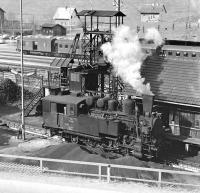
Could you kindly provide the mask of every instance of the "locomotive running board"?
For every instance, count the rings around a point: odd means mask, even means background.
[[[80,133],[75,132],[71,130],[69,130],[63,129],[63,132],[67,134],[70,134],[84,137],[91,138],[97,140],[99,140],[100,142],[101,138],[94,136],[92,136]]]

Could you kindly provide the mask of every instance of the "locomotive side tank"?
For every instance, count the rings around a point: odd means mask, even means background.
[[[49,95],[43,99],[43,114],[44,126],[52,130],[57,131],[61,130],[65,133],[78,133],[86,136],[87,135],[96,137],[100,137],[102,135],[106,135],[118,137],[119,133],[119,122],[117,121],[107,120],[106,118],[102,117],[98,119],[93,116],[89,116],[87,107],[86,102],[87,97],[78,97],[69,95],[63,96],[53,96]]]

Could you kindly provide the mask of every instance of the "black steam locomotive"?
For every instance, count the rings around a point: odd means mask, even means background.
[[[49,135],[59,134],[67,140],[76,143],[81,143],[93,147],[99,147],[106,151],[109,151],[121,153],[127,153],[140,158],[157,158],[160,150],[163,136],[163,125],[161,119],[156,112],[152,112],[153,97],[151,96],[143,95],[142,106],[138,105],[136,100],[132,99],[130,96],[119,103],[117,100],[113,99],[109,96],[101,97],[97,95],[91,96],[77,96],[70,94],[68,95],[50,95],[43,98],[42,103],[44,126]],[[142,108],[142,110],[138,111]]]

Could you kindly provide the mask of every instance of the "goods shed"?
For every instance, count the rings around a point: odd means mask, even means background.
[[[57,24],[46,24],[48,23],[44,24],[41,26],[41,31],[42,35],[48,35],[57,36],[61,36],[66,35],[66,31],[65,27],[61,26],[63,25]]]

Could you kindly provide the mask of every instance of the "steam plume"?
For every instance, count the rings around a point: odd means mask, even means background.
[[[155,45],[158,46],[162,44],[163,42],[162,38],[159,32],[154,28],[148,28],[146,34],[145,35],[145,39],[148,40],[153,40]]]
[[[145,79],[141,77],[140,70],[142,63],[145,58],[145,57],[142,51],[138,36],[132,32],[128,26],[122,26],[114,30],[114,37],[112,43],[108,42],[102,45],[102,49],[105,56],[107,57],[108,61],[112,63],[114,70],[114,72],[122,78],[124,82],[128,83],[138,92],[142,94],[154,94],[151,92],[150,83],[144,84]],[[155,41],[157,45],[161,43],[160,38],[156,32],[155,34],[155,30],[149,30],[147,33],[146,38],[154,40]]]
[[[190,0],[190,2],[192,6],[192,8],[198,12],[199,14],[200,12],[200,0]]]

